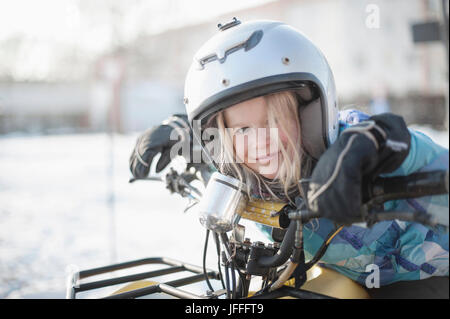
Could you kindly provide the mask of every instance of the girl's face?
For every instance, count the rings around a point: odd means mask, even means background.
[[[269,127],[268,107],[266,101],[263,97],[258,97],[237,104],[224,110],[223,114],[227,128],[233,140],[233,146],[238,161],[242,162],[251,169],[265,177],[273,180],[277,175],[282,158],[281,148],[277,143],[282,143],[285,149],[288,149],[288,142],[287,133],[295,141],[298,136],[294,119],[290,118],[289,123],[277,123],[276,127]]]

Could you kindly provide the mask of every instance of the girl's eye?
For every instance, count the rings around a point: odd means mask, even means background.
[[[247,131],[251,128],[247,127],[241,127],[243,128],[236,129],[236,130],[235,132],[239,134],[243,134],[247,132],[249,132]]]

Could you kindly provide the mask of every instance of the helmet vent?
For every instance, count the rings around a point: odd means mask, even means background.
[[[212,53],[207,55],[202,58],[198,59],[199,69],[203,69],[205,65],[212,62],[217,60],[221,63],[225,62],[227,57],[237,51],[244,49],[244,51],[248,51],[256,47],[261,40],[263,36],[263,32],[264,31],[260,30],[255,31],[245,40],[232,45],[232,46],[222,50],[218,53]]]
[[[237,25],[241,24],[241,21],[237,20],[237,18],[235,17],[233,17],[233,21],[227,23],[223,25],[222,24],[218,24],[217,26],[221,32],[222,31],[223,31]]]

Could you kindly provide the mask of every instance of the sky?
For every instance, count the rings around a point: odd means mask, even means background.
[[[77,72],[83,73],[82,69],[73,68],[77,64],[81,65],[106,51],[116,44],[125,45],[132,42],[138,35],[159,33],[167,29],[180,27],[187,24],[200,23],[211,19],[226,12],[262,4],[274,0],[238,0],[218,1],[196,0],[187,1],[177,0],[38,0],[0,0],[0,71],[0,77],[16,80],[45,80],[51,74],[64,74],[64,76],[77,78]]]
[[[24,35],[30,38],[39,38],[43,40],[50,40],[72,44],[81,41],[83,45],[95,50],[95,48],[106,44],[99,40],[101,35],[109,34],[113,20],[117,22],[124,38],[129,40],[139,29],[151,33],[156,33],[172,27],[208,20],[217,15],[230,11],[263,3],[269,1],[243,0],[214,1],[200,0],[187,1],[175,0],[154,0],[150,1],[136,0],[123,1],[111,0],[41,0],[37,1],[29,0],[18,0],[12,1],[0,0],[0,41],[4,40],[17,35]]]

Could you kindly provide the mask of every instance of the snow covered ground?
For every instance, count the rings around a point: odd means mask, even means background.
[[[165,256],[201,266],[205,232],[194,211],[183,212],[189,201],[176,194],[171,195],[162,182],[142,181],[129,184],[128,159],[136,140],[136,135],[114,137],[114,150],[111,154],[109,136],[103,134],[82,135],[26,136],[0,137],[0,298],[64,298],[67,269],[84,269],[102,266],[112,263],[157,256]],[[211,242],[207,265],[216,270],[217,258]],[[114,180],[110,176],[110,154],[114,155]],[[114,191],[115,204],[113,214],[109,202],[111,190]]]
[[[205,232],[194,212],[182,213],[188,201],[178,195],[171,195],[160,182],[143,182],[129,183],[128,158],[136,139],[136,135],[114,136],[114,149],[112,153],[108,136],[104,134],[87,134],[81,135],[29,136],[5,136],[0,138],[0,298],[64,298],[67,269],[84,269],[102,266],[111,263],[155,256],[165,256],[201,266]],[[414,127],[427,134],[439,144],[448,147],[449,140],[447,132],[438,132],[426,127]],[[212,246],[210,246],[207,266],[214,269],[217,261]],[[253,239],[264,240],[250,223],[246,228]],[[114,154],[114,179],[110,173],[110,154]],[[111,189],[114,193],[114,212],[109,204]]]

